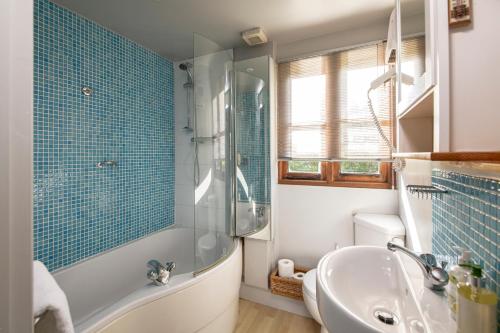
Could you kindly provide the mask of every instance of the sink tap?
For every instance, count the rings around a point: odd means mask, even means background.
[[[168,282],[172,271],[175,267],[175,262],[167,262],[164,266],[158,261],[153,259],[148,261],[147,265],[151,268],[147,274],[148,279],[152,280],[155,284],[159,286],[166,285]]]
[[[423,254],[419,255],[415,253],[404,247],[398,245],[388,241],[387,245],[387,249],[393,252],[400,251],[404,253],[414,260],[415,260],[418,265],[422,271],[424,275],[424,286],[432,290],[436,291],[440,291],[444,290],[444,287],[448,284],[449,278],[448,274],[445,269],[447,264],[446,262],[442,262],[440,268],[438,265],[435,256],[431,254]]]

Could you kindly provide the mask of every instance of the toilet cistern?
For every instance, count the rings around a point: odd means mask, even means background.
[[[422,271],[424,275],[424,286],[432,290],[437,291],[442,291],[448,283],[449,279],[448,273],[445,270],[448,262],[442,262],[440,268],[437,264],[435,256],[431,254],[424,254],[418,255],[406,248],[398,245],[392,242],[387,242],[387,249],[393,252],[399,251],[404,253],[411,258],[416,261],[416,262]]]

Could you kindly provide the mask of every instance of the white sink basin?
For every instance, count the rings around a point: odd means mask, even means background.
[[[318,265],[317,288],[317,298],[320,315],[329,333],[345,333],[349,332],[362,333],[384,332],[431,333],[424,320],[409,279],[398,256],[385,248],[369,246],[355,246],[341,249],[330,253],[323,257]]]

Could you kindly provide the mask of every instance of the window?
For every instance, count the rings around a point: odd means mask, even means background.
[[[379,188],[391,188],[392,174],[390,162],[379,162],[391,159],[391,149],[387,146],[374,125],[368,106],[367,93],[371,82],[388,70],[384,62],[385,42],[323,55],[279,64],[278,79],[278,141],[279,179],[280,183]],[[394,99],[394,85],[391,80],[370,93],[374,109],[386,136],[393,141]]]
[[[293,161],[289,163],[288,164],[288,172],[295,173],[313,173],[317,174],[321,173],[321,166],[320,162],[308,161]]]
[[[385,188],[391,187],[392,174],[390,162],[379,162],[391,159],[391,149],[387,146],[374,125],[368,108],[367,93],[371,82],[388,70],[385,60],[385,42],[279,64],[278,79],[278,142],[279,176],[280,183]],[[373,105],[383,131],[388,138],[393,141],[395,94],[392,80],[370,93]],[[425,63],[425,41],[423,36],[406,38],[403,42],[402,53],[403,71],[417,78],[421,76]]]
[[[340,162],[340,173],[346,175],[350,174],[351,175],[380,175],[380,163],[373,161],[364,162],[348,161]]]
[[[310,58],[303,59],[279,64],[278,121],[278,155],[281,160],[315,160],[319,161],[338,160],[377,160],[390,158],[390,150],[378,133],[368,108],[367,93],[371,82],[387,71],[384,61],[385,44],[377,44]],[[389,82],[371,93],[372,102],[385,134],[392,139],[393,115],[393,84]]]
[[[300,165],[295,163],[298,161],[279,161],[279,184],[306,185],[331,186],[345,187],[378,188],[389,189],[392,185],[392,170],[390,162],[365,161],[361,162],[357,161],[323,162],[301,161]]]

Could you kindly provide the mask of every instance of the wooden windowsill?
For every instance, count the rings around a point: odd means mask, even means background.
[[[278,184],[291,185],[314,186],[345,187],[356,188],[379,189],[391,189],[393,177],[390,163],[384,162],[381,163],[379,175],[345,175],[340,173],[339,164],[334,162],[322,162],[321,170],[321,174],[290,174],[288,171],[288,162],[284,161],[278,161]]]
[[[405,153],[397,153],[393,154],[393,157],[408,159],[426,160],[433,161],[444,161],[481,162],[500,163],[500,151],[496,151],[494,152],[427,152]]]

